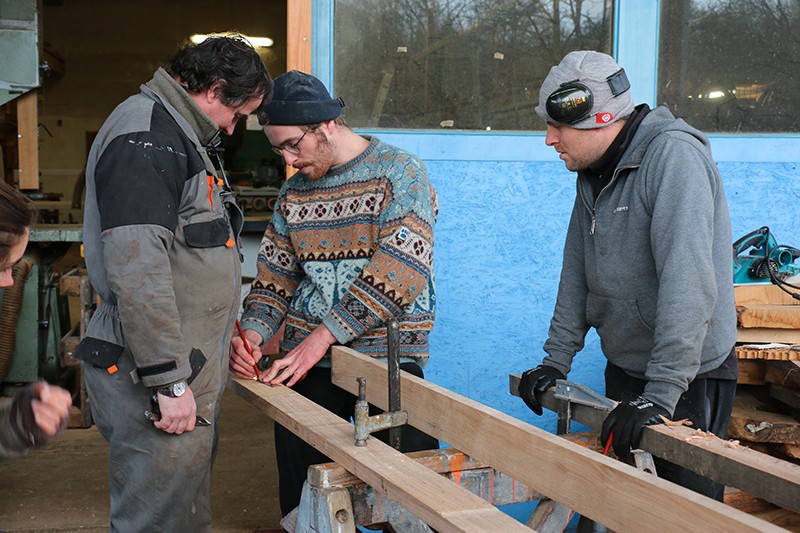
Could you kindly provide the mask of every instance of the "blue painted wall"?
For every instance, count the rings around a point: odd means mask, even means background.
[[[437,322],[432,338],[432,356],[426,371],[429,379],[449,389],[545,429],[555,431],[555,416],[552,412],[541,418],[532,414],[520,399],[508,393],[508,375],[535,366],[541,359],[560,274],[564,235],[575,194],[574,177],[553,155],[553,162],[451,161],[428,161],[429,173],[440,197],[440,213],[436,229],[436,268],[438,284]],[[735,237],[767,224],[781,243],[800,247],[800,219],[796,214],[800,203],[800,163],[719,163],[725,185]],[[602,375],[605,363],[596,336],[591,331],[585,348],[578,356],[569,378],[602,392]]]

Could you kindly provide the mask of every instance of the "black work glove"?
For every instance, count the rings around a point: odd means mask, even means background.
[[[631,462],[631,450],[638,448],[645,426],[654,425],[663,423],[662,417],[670,418],[670,414],[666,409],[644,397],[640,396],[634,399],[622,402],[611,411],[603,423],[601,434],[601,442],[604,446],[613,432],[612,442],[614,451],[618,458],[627,463]]]
[[[537,415],[542,415],[542,407],[539,396],[553,386],[554,386],[557,379],[566,379],[566,377],[561,371],[551,366],[541,365],[537,367],[526,371],[522,375],[518,389],[519,394],[529,408]]]

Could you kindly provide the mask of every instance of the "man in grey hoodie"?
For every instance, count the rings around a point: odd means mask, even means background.
[[[568,374],[575,354],[582,349],[587,331],[596,328],[607,363],[605,374],[606,396],[620,402],[604,422],[600,439],[611,442],[618,457],[629,462],[631,449],[637,447],[645,426],[662,423],[666,418],[691,420],[694,427],[726,438],[738,371],[735,355],[736,325],[731,256],[731,226],[722,182],[705,135],[674,116],[664,106],[651,110],[645,103],[634,108],[625,71],[608,55],[591,51],[577,51],[566,55],[560,64],[552,68],[542,86],[536,111],[547,123],[546,145],[554,147],[568,169],[577,172],[577,193],[567,233],[559,290],[541,365],[523,373],[518,393],[537,415],[543,412],[538,396]],[[659,476],[721,501],[723,487],[684,468],[656,459]]]

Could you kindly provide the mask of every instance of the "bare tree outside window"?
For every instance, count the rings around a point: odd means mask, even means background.
[[[704,131],[740,133],[777,132],[800,133],[800,119],[797,111],[800,104],[800,0],[671,0],[662,2],[659,54],[658,102],[668,105],[674,113]]]
[[[345,99],[348,125],[361,128],[496,130],[542,130],[544,125],[534,112],[540,86],[550,69],[572,50],[590,49],[611,53],[613,0],[334,0],[334,92]]]

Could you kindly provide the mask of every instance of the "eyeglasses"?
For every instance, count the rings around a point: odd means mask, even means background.
[[[315,127],[311,127],[306,130],[303,134],[296,142],[287,144],[280,146],[275,146],[271,147],[272,151],[276,153],[277,155],[282,156],[282,152],[284,151],[294,155],[299,155],[300,151],[299,145],[307,134],[309,132],[317,128]]]

